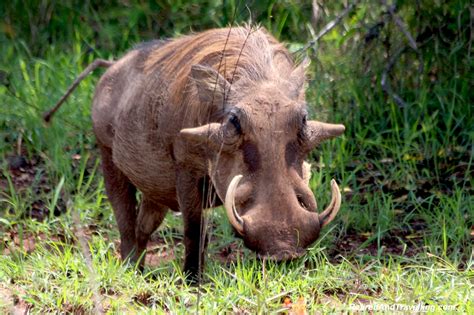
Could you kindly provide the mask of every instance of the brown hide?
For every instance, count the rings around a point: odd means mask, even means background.
[[[186,249],[185,270],[195,275],[203,258],[200,248],[202,209],[218,205],[225,200],[229,220],[243,238],[246,245],[260,254],[278,259],[288,259],[297,256],[318,237],[320,228],[331,221],[339,208],[340,196],[337,185],[333,184],[333,200],[327,210],[318,216],[316,202],[308,185],[308,169],[304,167],[304,158],[321,141],[342,134],[345,127],[306,120],[306,105],[304,100],[305,64],[295,66],[288,51],[262,28],[239,27],[212,30],[167,41],[158,41],[144,44],[131,51],[108,69],[98,84],[93,103],[93,118],[94,130],[102,152],[106,188],[114,210],[121,236],[122,257],[139,258],[151,233],[158,227],[168,209],[182,212],[185,229],[184,241]],[[136,212],[135,188],[142,192],[142,202]]]

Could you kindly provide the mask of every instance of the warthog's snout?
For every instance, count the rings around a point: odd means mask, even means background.
[[[249,187],[255,187],[249,179],[239,188],[239,183],[243,179],[243,175],[237,175],[231,181],[228,187],[224,204],[230,222],[243,239],[246,246],[256,251],[259,257],[277,261],[291,260],[299,257],[305,253],[305,248],[318,238],[321,227],[327,224],[334,218],[340,207],[341,195],[336,182],[332,180],[332,199],[329,205],[322,213],[318,214],[316,202],[309,188],[305,186],[304,177],[287,180],[279,184],[269,184],[260,192],[255,189],[251,192],[238,193],[239,189],[249,192]],[[271,199],[264,196],[271,195]],[[254,201],[249,203],[248,198]]]

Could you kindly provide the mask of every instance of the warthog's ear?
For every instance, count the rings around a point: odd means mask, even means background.
[[[304,102],[305,96],[306,71],[310,64],[310,58],[306,57],[292,72],[289,79],[291,86],[291,92],[295,97],[297,99]]]
[[[191,67],[190,77],[192,78],[196,86],[199,98],[201,102],[210,103],[217,105],[223,105],[231,90],[231,84],[222,76],[218,72],[212,68],[207,66],[196,64]]]
[[[221,128],[222,125],[219,123],[212,123],[198,127],[181,129],[180,134],[183,138],[196,144],[202,144],[207,145],[212,148],[219,148],[223,140],[223,134]]]
[[[339,136],[343,134],[345,130],[345,126],[341,124],[335,124],[325,123],[313,120],[312,121],[308,121],[305,130],[305,140],[310,150],[325,140],[333,138]]]

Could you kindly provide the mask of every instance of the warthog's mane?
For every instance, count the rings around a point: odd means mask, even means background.
[[[239,91],[246,90],[262,81],[286,81],[294,68],[294,64],[290,55],[286,48],[261,27],[245,25],[245,26],[209,30],[201,33],[185,36],[168,42],[164,45],[150,52],[144,63],[144,73],[159,71],[164,78],[173,78],[168,87],[172,102],[177,105],[185,103],[194,108],[190,92],[190,80],[189,76],[192,65],[198,64],[211,67],[218,72]],[[193,110],[203,110],[197,108]],[[195,113],[198,117],[200,113]]]

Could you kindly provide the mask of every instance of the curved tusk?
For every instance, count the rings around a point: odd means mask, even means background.
[[[232,226],[237,230],[240,235],[243,235],[244,229],[244,221],[237,212],[235,206],[235,195],[236,189],[239,183],[243,176],[244,175],[236,175],[232,180],[229,185],[226,193],[225,200],[224,204],[228,218]]]
[[[309,184],[311,177],[311,164],[305,161],[304,160],[302,168],[303,172],[303,179],[307,186],[309,186]]]
[[[331,186],[332,198],[330,203],[328,207],[320,214],[319,213],[319,218],[321,226],[322,227],[326,225],[332,221],[338,212],[340,208],[341,202],[341,194],[338,186],[335,180],[333,178],[331,181]]]

